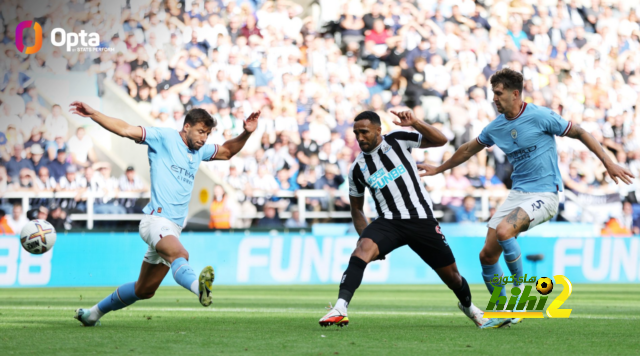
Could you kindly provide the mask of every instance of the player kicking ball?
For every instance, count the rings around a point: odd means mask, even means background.
[[[82,102],[72,102],[70,113],[90,118],[110,132],[148,146],[151,182],[151,201],[143,210],[146,215],[141,220],[139,232],[142,238],[149,246],[143,261],[138,280],[121,286],[103,300],[89,309],[77,309],[74,317],[85,326],[95,326],[105,314],[131,305],[139,300],[152,298],[164,278],[171,268],[173,278],[178,284],[195,294],[203,306],[208,306],[212,303],[211,292],[215,272],[211,266],[205,267],[198,277],[188,262],[189,255],[179,239],[183,225],[186,219],[194,181],[201,161],[228,160],[240,151],[250,136],[256,129],[260,112],[252,113],[244,122],[244,132],[235,138],[226,142],[221,146],[214,144],[204,145],[216,122],[208,112],[199,108],[190,110],[186,116],[181,132],[168,128],[140,127],[131,125],[119,119],[109,117],[99,112]]]
[[[470,290],[465,278],[459,274],[453,254],[433,214],[432,202],[420,179],[416,165],[411,155],[411,149],[443,146],[447,141],[446,137],[438,130],[418,119],[409,111],[394,113],[400,120],[393,123],[400,126],[413,127],[417,132],[397,131],[381,136],[381,119],[374,111],[364,111],[355,118],[354,129],[358,143],[362,151],[351,166],[349,174],[349,190],[352,220],[360,238],[342,277],[336,304],[318,323],[322,326],[336,325],[343,326],[348,324],[347,308],[356,290],[360,285],[368,262],[384,258],[390,252],[406,244],[427,263],[454,293],[459,300],[458,307],[478,326],[484,325],[488,320],[483,318],[483,312],[472,304]],[[363,210],[365,189],[368,189],[375,202],[378,218],[369,225]]]
[[[618,184],[618,178],[629,185],[634,177],[628,170],[615,164],[606,154],[594,137],[578,126],[566,121],[550,109],[523,102],[521,96],[523,88],[523,76],[519,72],[506,68],[495,73],[491,78],[495,104],[500,115],[482,130],[477,138],[462,145],[451,158],[438,167],[421,164],[417,167],[424,171],[420,176],[428,176],[438,174],[461,164],[486,147],[497,145],[507,156],[514,168],[512,175],[513,186],[506,200],[498,209],[488,223],[488,231],[484,246],[480,254],[480,260],[482,267],[482,275],[489,292],[493,293],[494,287],[490,282],[494,275],[502,276],[503,272],[498,262],[503,250],[506,263],[512,275],[518,279],[524,274],[520,247],[516,240],[517,235],[549,220],[558,213],[559,203],[558,192],[563,191],[563,184],[559,169],[555,136],[567,136],[579,140],[601,160],[611,177]],[[520,322],[522,318],[490,319],[485,327],[498,327]],[[506,297],[506,288],[502,288],[501,295]],[[513,286],[524,288],[523,284]]]

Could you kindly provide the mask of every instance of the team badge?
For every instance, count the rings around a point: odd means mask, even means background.
[[[515,140],[517,138],[518,134],[516,130],[517,129],[512,129],[511,132],[511,137]]]
[[[382,150],[385,155],[391,148],[391,146],[384,142],[383,142],[380,149]]]
[[[189,157],[190,162],[192,162],[192,155],[190,154],[188,154],[188,159]]]

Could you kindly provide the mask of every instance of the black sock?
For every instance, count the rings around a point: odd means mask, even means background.
[[[361,259],[353,255],[350,259],[347,269],[343,274],[340,286],[338,298],[346,300],[348,304],[349,303],[355,291],[360,285],[362,281],[364,271],[367,265],[367,263]]]
[[[470,291],[469,286],[465,278],[461,276],[462,282],[462,284],[460,288],[456,289],[452,289],[456,296],[459,300],[462,305],[467,308],[471,306],[471,295]]]

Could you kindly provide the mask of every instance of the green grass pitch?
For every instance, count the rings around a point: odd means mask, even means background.
[[[321,328],[317,321],[325,312],[324,306],[336,300],[337,286],[261,286],[243,287],[216,286],[213,305],[209,308],[202,308],[193,295],[178,287],[161,287],[154,298],[105,316],[100,327],[84,328],[72,317],[75,308],[91,306],[114,289],[106,288],[0,289],[0,354],[71,355],[106,354],[161,355],[384,355],[452,354],[495,355],[501,354],[534,355],[609,355],[638,354],[640,350],[640,285],[573,285],[573,293],[563,307],[574,309],[569,319],[527,319],[522,323],[505,329],[479,330],[457,309],[455,296],[444,285],[392,286],[363,285],[357,292],[349,309],[350,325],[342,329],[335,327]],[[483,310],[490,297],[483,285],[473,285],[472,290],[475,304]],[[550,295],[550,302],[561,291],[558,287]]]

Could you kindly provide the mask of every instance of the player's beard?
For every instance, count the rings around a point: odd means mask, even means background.
[[[187,144],[189,149],[192,150],[197,150],[200,148],[196,148],[195,142],[189,137],[187,135]]]

